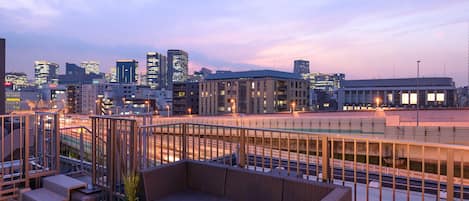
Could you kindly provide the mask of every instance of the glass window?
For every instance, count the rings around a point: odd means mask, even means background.
[[[427,101],[433,102],[434,100],[435,102],[435,93],[428,93],[427,96]]]
[[[409,104],[409,93],[403,93],[401,97],[401,104]]]
[[[393,101],[393,95],[394,94],[390,93],[387,95],[387,99],[389,103],[392,103]]]
[[[445,94],[443,93],[437,93],[436,96],[436,101],[441,102],[443,102],[445,99]]]
[[[411,93],[410,96],[410,104],[417,104],[417,98],[418,100],[417,96],[417,93]]]

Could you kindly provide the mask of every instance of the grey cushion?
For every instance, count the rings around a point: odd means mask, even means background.
[[[216,196],[224,196],[226,169],[227,168],[216,164],[207,165],[207,163],[194,162],[190,162],[188,165],[188,183],[188,187],[192,190],[212,194]]]
[[[278,201],[282,201],[282,186],[283,180],[278,177],[257,172],[231,168],[227,168],[227,173],[225,191],[225,195],[228,199],[236,201],[256,201],[261,200]]]
[[[216,196],[209,194],[200,192],[188,191],[184,191],[186,192],[181,192],[167,196],[159,201],[230,201],[222,197]]]

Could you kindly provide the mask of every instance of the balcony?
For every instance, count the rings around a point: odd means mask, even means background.
[[[141,201],[147,195],[147,191],[156,192],[150,188],[156,185],[171,186],[177,183],[168,181],[155,184],[153,180],[149,180],[152,170],[171,171],[171,167],[183,164],[186,176],[180,179],[186,182],[182,191],[160,192],[168,196],[186,195],[186,190],[210,196],[214,193],[223,199],[238,200],[225,192],[230,192],[229,179],[241,178],[240,185],[261,188],[242,196],[259,196],[263,189],[276,182],[258,184],[251,178],[260,177],[267,179],[281,181],[282,185],[277,184],[278,192],[291,192],[295,196],[304,196],[298,189],[305,188],[316,189],[325,186],[333,193],[337,189],[351,189],[351,200],[409,200],[469,199],[469,168],[467,164],[469,147],[465,146],[377,138],[372,136],[389,129],[381,120],[341,119],[276,118],[272,119],[261,118],[229,120],[218,118],[204,118],[202,123],[197,118],[185,119],[157,119],[156,123],[145,123],[137,116],[130,118],[111,116],[96,116],[91,118],[91,128],[73,127],[58,129],[56,116],[52,114],[37,114],[27,118],[18,118],[13,122],[23,122],[13,126],[18,134],[2,134],[2,139],[12,136],[17,136],[19,141],[28,140],[32,147],[38,147],[50,153],[46,155],[40,150],[34,154],[29,153],[29,160],[20,159],[11,162],[6,156],[2,162],[2,171],[11,175],[20,173],[20,177],[3,177],[2,197],[9,196],[13,199],[18,198],[18,191],[25,186],[35,187],[26,178],[33,179],[47,177],[63,172],[78,179],[88,181],[95,194],[105,200],[118,200],[125,197],[124,180],[127,172],[140,172],[143,176],[140,180],[143,186],[138,189]],[[209,186],[218,181],[211,176],[203,177],[206,183],[193,186],[187,185],[191,182],[190,168],[191,164],[202,165],[205,169],[216,168],[221,172],[247,175],[229,178],[225,176],[224,185],[217,185],[218,191],[211,189],[201,189],[197,186]],[[14,138],[9,153],[31,151],[20,143],[16,144]],[[301,183],[297,189],[284,189],[286,180]],[[87,188],[73,191],[71,195],[83,195]],[[41,146],[41,141],[31,139],[44,139],[48,146]],[[216,174],[215,170],[197,175]],[[324,194],[320,199],[325,199],[330,194]],[[224,194],[216,193],[222,188]],[[274,200],[280,197],[272,195]],[[315,125],[323,129],[317,130]]]

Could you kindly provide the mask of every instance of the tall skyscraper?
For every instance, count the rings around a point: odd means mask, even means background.
[[[85,73],[88,74],[92,73],[97,74],[101,73],[99,71],[99,62],[95,61],[84,61],[82,62],[81,62],[80,66],[85,69]]]
[[[170,86],[172,82],[185,82],[188,78],[188,53],[182,50],[168,50],[167,54],[168,58],[168,70],[171,79],[167,81],[171,83],[169,84]]]
[[[146,62],[147,71],[146,75],[147,83],[152,89],[157,89],[166,88],[167,85],[165,85],[167,78],[167,60],[166,56],[163,55],[156,52],[148,52],[147,55],[147,64]]]
[[[133,60],[118,60],[116,63],[116,74],[117,82],[120,83],[137,83],[138,73],[137,75],[138,61],[131,59]]]
[[[46,61],[35,61],[35,66],[34,64],[35,70],[35,83],[40,89],[44,85],[49,84],[53,84],[57,85],[58,83],[58,75],[59,65],[55,63],[53,63]]]
[[[5,80],[5,68],[6,54],[5,39],[0,38],[0,115],[5,114],[5,84],[4,86]]]
[[[310,69],[309,62],[308,60],[295,60],[294,63],[294,73],[299,74],[305,74],[310,73]]]

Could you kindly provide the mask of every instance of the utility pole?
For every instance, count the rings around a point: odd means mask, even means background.
[[[419,86],[419,73],[420,75],[419,69],[419,65],[421,61],[419,59],[417,62],[417,77],[416,81],[417,85],[417,106],[416,115],[417,113],[416,120],[416,124],[418,128],[419,126],[419,111],[420,103],[419,105],[420,101]]]

